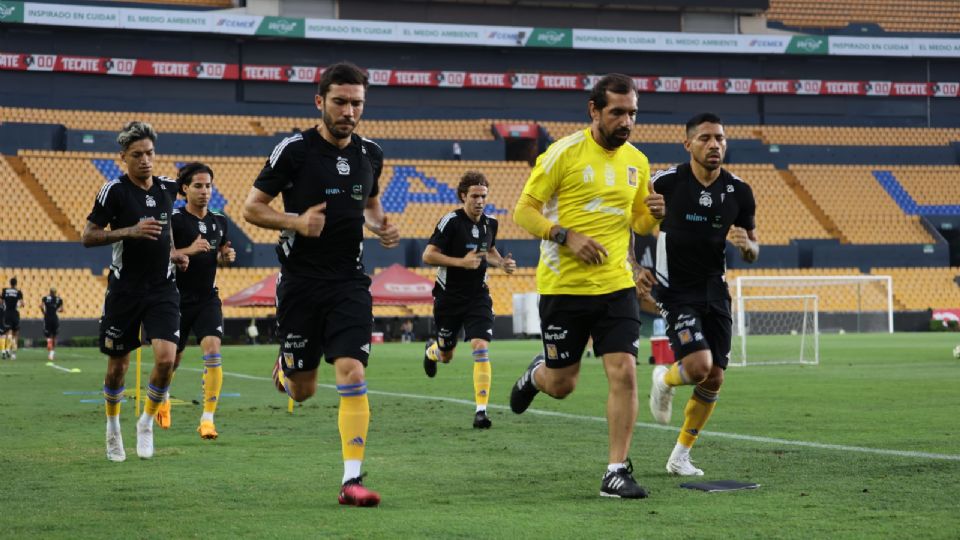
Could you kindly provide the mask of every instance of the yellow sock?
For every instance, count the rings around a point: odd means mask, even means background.
[[[678,362],[674,362],[670,367],[667,373],[665,374],[663,379],[666,384],[672,387],[691,384],[687,377],[683,370],[682,365]]]
[[[103,388],[103,393],[105,401],[106,417],[115,417],[119,416],[121,408],[121,402],[123,395],[124,387],[122,386],[117,389],[108,388],[105,384]]]
[[[718,397],[718,392],[708,390],[697,384],[685,408],[684,415],[684,422],[679,436],[677,442],[682,445],[688,448],[692,447],[696,441],[701,431],[706,424],[716,406],[716,401]]]
[[[0,350],[6,351],[7,349],[7,338],[4,336],[0,336]]]
[[[221,354],[212,354],[203,356],[204,365],[204,369],[202,377],[202,383],[204,398],[203,412],[212,414],[216,412],[218,402],[222,387],[223,377],[221,359]]]
[[[370,417],[370,413],[366,382],[349,385],[337,385],[337,389],[340,396],[338,419],[338,425],[341,438],[343,460],[363,460]]]
[[[439,347],[436,341],[431,346],[427,348],[426,353],[427,358],[435,362],[439,361]]]
[[[485,407],[488,404],[492,377],[492,367],[489,361],[488,354],[488,349],[478,349],[473,351],[474,364],[473,377],[476,405]]]
[[[168,387],[160,388],[148,383],[147,398],[144,405],[144,410],[147,415],[151,417],[155,416],[159,408],[165,397]]]

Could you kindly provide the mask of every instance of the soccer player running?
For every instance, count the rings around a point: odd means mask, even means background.
[[[59,314],[64,311],[62,298],[58,296],[56,288],[50,287],[49,294],[41,298],[40,309],[44,318],[44,333],[47,342],[48,360],[53,361],[55,357],[55,350],[56,342],[59,326]]]
[[[112,259],[99,334],[99,348],[109,358],[103,391],[106,404],[106,450],[108,460],[120,462],[126,459],[119,422],[120,406],[130,354],[141,346],[140,330],[142,324],[143,338],[150,340],[154,355],[154,366],[150,375],[144,411],[137,423],[137,455],[146,460],[154,455],[153,419],[166,393],[172,374],[179,333],[179,295],[175,281],[175,265],[184,269],[189,259],[174,252],[170,222],[178,185],[172,180],[152,175],[157,134],[148,123],[131,122],[119,133],[117,141],[121,149],[120,158],[128,173],[103,185],[98,192],[80,241],[86,247],[112,245]]]
[[[641,234],[649,233],[663,214],[662,198],[648,193],[649,165],[647,157],[628,142],[637,112],[637,91],[632,77],[610,73],[598,80],[589,97],[588,109],[592,122],[590,127],[556,141],[538,158],[515,209],[514,218],[519,225],[542,240],[537,282],[544,354],[537,356],[513,387],[510,400],[511,409],[518,414],[525,411],[539,391],[561,400],[574,390],[579,376],[581,359],[587,340],[592,336],[595,354],[602,359],[608,382],[607,414],[609,449],[607,470],[601,479],[601,497],[646,498],[647,492],[634,480],[628,455],[638,408],[635,360],[638,350],[640,326],[638,292],[628,260],[631,230]],[[647,272],[641,275],[641,293],[648,291],[653,277]]]
[[[473,428],[488,429],[493,425],[486,412],[490,393],[492,372],[489,356],[489,343],[492,338],[494,317],[491,298],[486,282],[487,266],[501,267],[510,275],[517,267],[511,255],[501,256],[495,246],[499,221],[484,213],[489,190],[489,182],[481,172],[469,171],[462,176],[456,191],[462,203],[462,208],[447,214],[440,220],[422,255],[423,263],[439,267],[434,290],[434,315],[437,331],[436,340],[428,342],[422,364],[428,377],[435,377],[437,370],[437,361],[447,363],[453,358],[459,332],[463,327],[465,340],[470,341],[474,363],[473,375],[476,407]]]
[[[229,244],[227,219],[221,214],[207,208],[213,191],[213,170],[201,162],[190,162],[179,169],[177,179],[179,193],[186,198],[187,203],[184,207],[173,211],[172,222],[174,243],[177,253],[189,257],[190,263],[185,271],[177,271],[176,281],[180,294],[180,333],[174,365],[174,373],[179,366],[192,329],[202,350],[203,370],[202,374],[203,412],[197,429],[202,439],[212,440],[218,437],[214,421],[223,381],[221,354],[221,341],[223,334],[222,306],[216,285],[217,266],[230,264],[236,260],[236,252]],[[158,424],[166,430],[171,424],[169,390],[155,417]]]
[[[15,360],[18,346],[18,340],[20,328],[20,316],[19,309],[24,306],[23,295],[21,291],[17,288],[18,282],[16,277],[12,277],[9,281],[10,287],[4,288],[2,292],[2,298],[4,306],[3,315],[4,342],[2,350],[2,357]]]
[[[283,139],[274,149],[245,201],[244,218],[255,225],[281,231],[277,250],[282,269],[277,284],[277,323],[281,346],[274,370],[274,381],[278,389],[300,403],[316,393],[318,369],[321,357],[334,366],[336,387],[340,396],[338,424],[345,469],[338,502],[345,505],[376,506],[380,501],[379,494],[363,486],[361,473],[370,415],[365,374],[369,354],[373,320],[370,281],[361,262],[364,226],[377,235],[383,247],[392,248],[399,244],[399,232],[395,224],[389,223],[379,200],[379,178],[383,165],[383,153],[377,144],[354,133],[363,112],[368,81],[365,72],[347,62],[331,65],[322,72],[315,101],[323,121],[317,126]],[[268,205],[281,192],[285,212],[278,212]]]
[[[710,112],[693,116],[686,124],[684,147],[690,154],[689,162],[658,172],[653,178],[653,189],[663,196],[668,210],[660,229],[657,246],[655,299],[667,324],[667,334],[678,361],[668,367],[660,365],[653,370],[650,403],[651,412],[657,423],[666,424],[670,422],[673,394],[677,386],[692,385],[694,389],[684,411],[684,422],[676,444],[666,464],[668,473],[685,476],[701,476],[704,472],[690,462],[690,450],[714,410],[729,359],[732,334],[731,298],[724,275],[726,267],[725,250],[727,236],[747,263],[755,262],[760,251],[755,230],[755,200],[750,185],[721,167],[727,144],[721,119]]]

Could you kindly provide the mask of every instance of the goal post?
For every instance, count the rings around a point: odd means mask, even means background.
[[[736,366],[782,364],[804,364],[815,365],[819,363],[819,318],[818,297],[814,295],[768,295],[764,296],[741,296],[736,298],[734,304],[734,328],[729,365]]]
[[[764,363],[791,363],[814,364],[820,360],[819,333],[872,332],[893,333],[893,305],[892,280],[891,276],[857,275],[793,275],[789,276],[737,276],[732,294],[734,334],[730,363],[741,366]]]

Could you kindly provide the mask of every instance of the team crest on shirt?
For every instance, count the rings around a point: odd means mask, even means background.
[[[477,226],[475,225],[473,225],[471,232],[473,238],[479,238],[479,230]]]
[[[206,234],[207,232],[207,228],[205,223],[201,221],[201,222],[198,223],[198,229],[201,234]]]
[[[336,168],[339,174],[345,176],[350,174],[351,169],[347,158],[341,157],[337,158]]]
[[[156,207],[156,202],[154,198],[150,195],[149,194],[145,196],[145,203],[147,207]]]
[[[627,166],[627,182],[630,187],[637,187],[638,183],[638,168],[631,166]]]
[[[706,207],[711,207],[713,203],[712,197],[711,197],[710,193],[706,191],[702,191],[700,195],[699,202],[700,205]]]

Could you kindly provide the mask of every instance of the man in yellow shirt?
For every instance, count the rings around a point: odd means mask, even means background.
[[[646,498],[647,492],[634,481],[628,453],[638,409],[635,364],[638,349],[640,324],[637,291],[647,293],[654,280],[648,271],[632,270],[628,255],[632,231],[647,235],[664,216],[663,198],[649,191],[649,162],[645,155],[628,142],[637,112],[637,91],[632,77],[612,73],[598,80],[591,93],[587,106],[592,122],[590,127],[556,141],[539,157],[516,206],[513,220],[529,232],[542,240],[537,282],[544,354],[537,356],[517,382],[511,392],[511,408],[517,415],[525,411],[539,391],[561,400],[574,390],[579,374],[581,357],[588,340],[592,336],[595,355],[601,357],[608,381],[607,413],[609,438],[609,464],[601,485],[600,496],[624,498]]]

